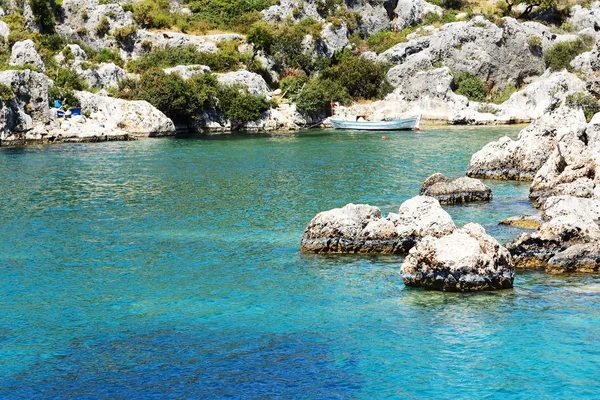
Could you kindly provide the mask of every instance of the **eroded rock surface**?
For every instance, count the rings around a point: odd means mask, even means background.
[[[315,253],[372,253],[405,254],[419,238],[429,235],[437,237],[450,233],[455,229],[454,223],[449,215],[441,207],[436,199],[424,196],[418,196],[404,202],[399,209],[398,214],[391,213],[385,218],[381,218],[381,211],[375,206],[349,204],[344,207],[319,213],[309,224],[304,233],[301,240],[301,251]]]
[[[467,175],[471,177],[496,179],[519,180],[532,180],[538,171],[550,156],[556,144],[556,138],[561,137],[568,131],[585,131],[586,123],[582,110],[565,107],[561,107],[551,113],[547,114],[520,132],[517,141],[512,140],[508,137],[504,137],[495,142],[489,143],[473,155],[467,169]]]
[[[440,173],[436,173],[425,180],[420,190],[419,194],[436,198],[442,204],[453,204],[477,201],[488,201],[492,199],[492,192],[490,188],[479,180],[474,178],[462,177],[453,180]]]
[[[448,235],[437,238],[432,236],[427,236],[417,243],[410,251],[401,268],[402,275],[405,285],[444,291],[471,291],[490,290],[512,288],[514,279],[514,269],[509,252],[492,237],[487,234],[482,226],[478,224],[470,223]]]

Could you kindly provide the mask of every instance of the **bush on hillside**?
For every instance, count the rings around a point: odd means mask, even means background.
[[[113,34],[116,40],[122,45],[132,44],[131,43],[134,37],[137,33],[137,26],[126,26],[124,27],[118,28],[114,30]]]
[[[14,94],[11,87],[5,84],[1,83],[0,84],[0,100],[5,104],[9,102],[14,96]]]
[[[338,83],[329,79],[314,78],[307,82],[306,86],[295,96],[291,98],[295,101],[299,112],[307,114],[315,114],[324,113],[330,116],[331,110],[331,102],[338,102],[342,104],[346,104],[352,100],[346,89]]]
[[[582,39],[576,39],[578,40],[559,42],[544,52],[544,61],[547,67],[554,71],[559,71],[565,69],[565,68],[570,71],[572,70],[570,63],[576,56],[591,49],[591,46]]]
[[[133,17],[136,22],[146,28],[169,28],[174,22],[169,10],[169,0],[143,0],[138,2],[137,2],[132,5]]]
[[[288,96],[288,98],[292,98],[299,94],[303,87],[308,81],[308,77],[304,74],[300,75],[294,75],[283,78],[280,83],[280,87],[282,91],[283,96]]]
[[[209,66],[213,72],[224,72],[237,69],[242,61],[243,57],[237,50],[235,44],[225,42],[220,44],[220,49],[217,53],[199,52],[196,47],[192,46],[157,48],[153,48],[150,52],[135,60],[130,61],[127,65],[128,70],[135,73],[141,73],[152,68],[159,68],[163,69],[180,65],[187,65],[200,64]]]
[[[101,37],[102,37],[108,34],[110,30],[110,23],[107,17],[103,16],[96,28],[96,34]]]
[[[193,27],[202,21],[209,29],[225,29],[238,31],[245,33],[252,24],[263,19],[259,12],[277,3],[273,0],[187,0],[188,6],[194,14],[190,18],[190,23]]]
[[[355,99],[371,99],[383,96],[390,92],[390,86],[386,80],[386,74],[389,69],[389,65],[376,62],[353,56],[347,56],[342,58],[338,64],[324,70],[322,73],[323,78],[334,81],[346,89],[347,93]]]
[[[257,96],[247,91],[245,87],[237,85],[219,85],[217,96],[218,100],[217,105],[224,115],[235,124],[239,124],[254,121],[260,118],[261,114],[269,109],[269,103],[263,95]]]
[[[481,102],[485,100],[487,92],[485,84],[479,78],[468,73],[459,73],[454,75],[454,84],[456,88],[455,93],[462,95],[473,101]]]
[[[126,79],[119,84],[118,97],[130,100],[146,100],[171,118],[187,120],[191,120],[201,109],[212,106],[214,97],[216,93],[217,81],[215,77],[209,74],[203,75],[196,75],[186,81],[176,74],[168,74],[158,68],[142,74],[139,79]]]
[[[42,33],[53,33],[55,30],[55,21],[54,16],[50,2],[46,0],[29,0],[29,4],[33,13],[35,22],[41,27]]]
[[[588,122],[589,122],[596,113],[600,112],[600,104],[596,98],[584,92],[581,92],[568,95],[565,100],[565,104],[568,106],[582,109]]]

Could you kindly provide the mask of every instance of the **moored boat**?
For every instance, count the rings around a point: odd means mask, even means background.
[[[419,129],[420,117],[410,118],[397,120],[385,121],[355,121],[331,119],[330,121],[335,129],[361,130],[380,131]]]

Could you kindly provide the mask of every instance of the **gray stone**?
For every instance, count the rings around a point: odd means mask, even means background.
[[[471,177],[516,180],[533,180],[534,176],[546,161],[552,152],[557,135],[565,130],[585,130],[585,118],[582,111],[565,107],[561,107],[553,112],[544,116],[520,132],[516,142],[506,136],[495,142],[489,143],[473,155],[467,169],[467,175]]]
[[[543,221],[541,215],[529,215],[525,216],[517,216],[511,217],[504,219],[499,222],[500,225],[504,225],[516,227],[526,229],[530,229],[534,230],[539,229]]]
[[[163,71],[168,74],[176,73],[185,80],[189,79],[195,75],[200,74],[210,73],[211,71],[210,67],[202,65],[180,65],[170,68],[164,69]]]
[[[310,222],[302,237],[301,244],[301,251],[315,253],[372,253],[405,254],[414,244],[417,240],[425,236],[430,235],[438,237],[452,232],[455,226],[451,218],[440,206],[437,200],[422,195],[403,202],[397,214],[392,213],[386,218],[381,218],[381,213],[378,208],[366,205],[358,205],[350,204],[342,208],[335,209],[320,213]]]
[[[0,21],[0,37],[4,40],[5,44],[8,40],[8,37],[10,33],[10,29],[8,25],[4,21]]]
[[[43,72],[45,72],[45,65],[41,57],[37,52],[35,48],[35,45],[32,40],[28,39],[23,41],[17,42],[13,45],[9,65],[18,66],[32,65],[33,66],[40,69]]]
[[[514,279],[514,269],[509,252],[492,237],[487,234],[481,225],[470,223],[448,235],[437,238],[430,236],[424,238],[411,249],[402,266],[401,271],[405,285],[444,291],[476,291],[512,288]]]
[[[220,83],[229,85],[236,84],[240,84],[248,88],[249,91],[264,95],[270,99],[271,97],[271,91],[264,79],[261,75],[245,70],[240,70],[221,74],[215,74]]]
[[[425,196],[435,197],[441,204],[453,204],[477,201],[488,201],[492,200],[492,191],[487,185],[483,184],[480,180],[466,177],[461,177],[453,180],[440,173],[436,173],[426,179],[421,188],[419,194]]]
[[[546,267],[546,272],[557,274],[573,272],[584,273],[596,273],[600,271],[600,242],[593,242],[584,244],[576,244],[550,258]]]
[[[175,133],[175,127],[172,121],[161,112],[149,103],[145,101],[128,101],[114,98],[98,94],[92,94],[88,92],[75,92],[76,96],[81,104],[82,112],[88,114],[93,119],[104,125],[108,129],[117,128],[129,133],[141,136],[158,136],[171,135]]]

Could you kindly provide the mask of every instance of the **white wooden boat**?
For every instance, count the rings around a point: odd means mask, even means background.
[[[379,131],[402,130],[406,130],[419,129],[420,117],[410,118],[397,120],[385,121],[355,121],[331,119],[330,121],[335,129],[360,130]]]

